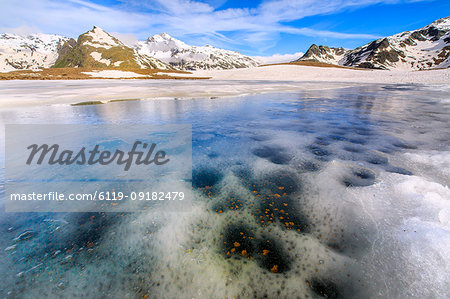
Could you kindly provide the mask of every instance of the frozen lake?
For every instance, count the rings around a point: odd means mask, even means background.
[[[142,213],[0,213],[0,273],[2,277],[1,297],[75,297],[226,298],[284,297],[295,298],[450,298],[450,130],[450,91],[417,85],[365,85],[323,89],[320,83],[311,89],[235,97],[182,100],[171,99],[113,102],[97,105],[70,106],[66,104],[10,108],[0,110],[0,123],[58,124],[193,124],[193,200],[187,212],[175,213],[156,208]],[[4,150],[1,146],[2,173],[4,177]],[[131,91],[126,98],[140,98]]]

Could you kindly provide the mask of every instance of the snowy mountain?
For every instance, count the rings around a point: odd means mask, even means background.
[[[200,47],[188,45],[166,33],[151,36],[145,41],[137,42],[133,47],[129,47],[108,33],[97,27],[79,36],[77,41],[60,35],[36,34],[21,36],[14,34],[0,34],[0,72],[25,69],[35,69],[53,67],[137,68],[180,69],[186,70],[207,69],[225,69],[253,67],[266,61],[277,62],[282,59],[289,59],[289,55],[275,57],[248,57],[237,52],[216,48],[208,45]],[[438,20],[425,27],[412,31],[407,31],[373,41],[367,44],[352,50],[313,45],[308,50],[298,61],[315,61],[344,66],[383,69],[397,69],[418,70],[450,67],[450,16]]]
[[[438,20],[422,28],[412,31],[407,31],[384,38],[379,39],[357,48],[353,50],[345,50],[342,48],[330,48],[323,46],[318,47],[314,44],[298,61],[317,61],[345,66],[380,69],[404,69],[415,70],[441,68],[445,68],[450,67],[450,17],[446,17]]]
[[[138,53],[133,49],[127,46],[116,38],[100,28],[95,26],[92,30],[85,33],[79,36],[77,42],[74,44],[65,43],[63,46],[64,54],[62,50],[60,55],[53,67],[86,67],[109,68],[132,68],[169,69],[173,68],[153,57]]]
[[[318,46],[313,44],[301,58],[296,61],[315,61],[327,63],[332,64],[339,64],[340,61],[348,51],[344,50],[342,47],[338,48],[334,48],[325,46]]]
[[[25,36],[21,36],[14,34],[8,34],[0,34],[0,72],[4,72],[16,70],[46,68],[52,66],[58,58],[58,50],[69,39],[66,37],[58,35],[40,34],[33,34]]]
[[[188,45],[181,41],[172,37],[167,32],[149,37],[146,41],[136,43],[135,48],[139,54],[151,56],[156,58],[178,69],[188,70],[209,69],[227,69],[252,67],[259,65],[256,61],[250,57],[241,54],[237,52],[216,48],[209,45],[199,47]]]

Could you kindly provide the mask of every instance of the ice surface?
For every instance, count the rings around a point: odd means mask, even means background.
[[[193,126],[194,199],[188,212],[174,213],[162,206],[142,213],[126,214],[100,214],[96,213],[0,215],[1,242],[6,250],[1,250],[2,297],[50,296],[176,297],[206,298],[219,297],[320,297],[445,298],[450,296],[448,285],[450,280],[449,171],[450,94],[448,90],[436,90],[418,85],[366,85],[324,89],[319,87],[290,92],[215,99],[133,101],[84,106],[57,105],[4,109],[0,113],[2,123],[159,123],[187,123]],[[29,238],[13,241],[27,231],[33,231]]]

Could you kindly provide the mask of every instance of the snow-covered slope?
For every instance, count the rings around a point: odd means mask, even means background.
[[[253,67],[259,64],[253,59],[240,53],[232,51],[216,48],[209,45],[200,47],[188,45],[181,41],[172,37],[167,32],[149,37],[146,41],[136,43],[135,48],[138,53],[154,57],[176,68],[186,70],[228,69]]]
[[[138,42],[131,48],[98,27],[94,27],[92,30],[80,35],[77,41],[60,35],[36,34],[21,36],[14,34],[0,34],[0,72],[24,69],[35,69],[53,67],[144,68],[199,70],[246,68],[255,66],[262,63],[262,59],[249,57],[237,52],[216,48],[208,45],[200,47],[189,45],[164,33],[152,36],[145,41]],[[450,16],[438,20],[425,27],[412,31],[408,31],[374,41],[353,50],[312,45],[308,50],[298,61],[316,61],[346,66],[368,68],[418,70],[450,67]]]
[[[422,69],[445,68],[450,66],[450,16],[436,21],[425,27],[412,31],[408,31],[374,41],[347,53],[345,59],[340,63],[347,66],[355,66],[372,68],[391,69],[409,69],[418,70]]]
[[[98,27],[94,26],[92,30],[85,33],[79,36],[77,42],[72,46],[66,44],[65,53],[60,56],[53,67],[86,67],[109,68],[140,68],[163,69],[173,69],[170,66],[153,57],[138,53],[133,49],[129,47],[105,31]]]
[[[323,46],[317,47],[314,44],[300,60],[311,60],[346,66],[383,69],[398,69],[415,70],[441,68],[445,68],[450,67],[450,17],[446,17],[438,20],[425,27],[412,31],[407,31],[384,38],[379,39],[357,48],[353,50],[345,50],[338,48],[339,52],[336,52],[336,48],[330,48]]]
[[[34,34],[23,36],[4,33],[6,34],[0,34],[0,71],[3,72],[24,69],[36,69],[44,67],[45,68],[52,66],[58,58],[58,49],[69,39],[66,37],[58,35],[40,34]]]

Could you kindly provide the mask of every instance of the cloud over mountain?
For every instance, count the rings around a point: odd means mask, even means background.
[[[59,32],[67,36],[74,37],[80,32],[87,30],[86,24],[96,24],[112,32],[131,33],[142,39],[146,37],[148,33],[167,32],[179,37],[186,38],[195,43],[213,43],[222,47],[233,48],[238,48],[244,45],[253,48],[256,52],[283,33],[296,35],[311,36],[334,37],[340,39],[372,39],[379,36],[357,32],[338,32],[331,30],[322,30],[301,26],[297,26],[287,23],[307,17],[335,13],[347,9],[351,9],[381,3],[411,2],[403,0],[364,0],[360,1],[346,0],[315,1],[285,0],[265,0],[255,7],[246,7],[245,1],[240,8],[214,6],[214,1],[205,2],[186,0],[163,0],[147,1],[123,0],[118,4],[110,6],[98,4],[85,0],[22,0],[20,5],[28,9],[17,9],[16,0],[2,0],[0,4],[0,32],[9,32],[25,25],[29,27],[39,29],[43,32]]]

